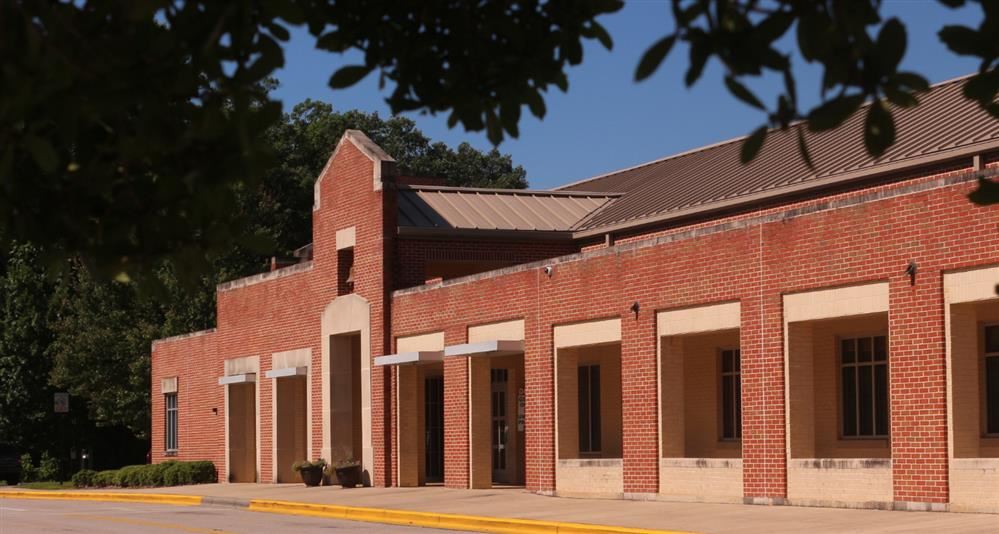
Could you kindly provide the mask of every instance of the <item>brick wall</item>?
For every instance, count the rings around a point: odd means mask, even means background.
[[[151,440],[152,462],[159,462],[169,459],[190,461],[199,460],[212,460],[217,467],[222,481],[224,472],[225,445],[223,432],[225,417],[223,391],[217,383],[217,377],[222,375],[223,362],[217,356],[215,348],[215,333],[211,330],[155,342],[153,346],[151,415],[152,419]],[[178,425],[179,446],[176,456],[166,457],[165,452],[165,419],[163,394],[161,390],[161,379],[177,377]]]
[[[782,294],[879,280],[890,282],[893,452],[892,495],[896,501],[946,502],[946,407],[941,270],[999,262],[999,243],[994,239],[999,210],[969,205],[965,195],[973,188],[966,170],[957,169],[892,184],[883,184],[739,215],[709,223],[657,232],[654,236],[555,260],[551,278],[536,264],[448,282],[438,286],[397,291],[393,299],[393,331],[398,335],[434,328],[461,329],[464,325],[517,318],[526,320],[528,488],[537,491],[552,491],[554,454],[552,379],[552,329],[555,324],[615,316],[622,319],[622,366],[624,421],[624,493],[657,492],[658,445],[656,436],[655,311],[734,300],[741,301],[741,342],[743,365],[743,485],[747,498],[786,499],[787,481],[785,423]],[[913,258],[921,270],[914,287],[903,270]],[[636,300],[641,306],[637,315],[629,309]]]
[[[271,367],[271,354],[308,347],[312,352],[309,397],[311,408],[310,435],[313,454],[317,457],[322,445],[322,425],[320,317],[325,306],[337,296],[337,256],[335,244],[335,231],[352,226],[356,227],[355,266],[355,292],[372,304],[371,354],[384,354],[388,333],[381,319],[387,311],[386,261],[393,244],[386,237],[386,225],[394,226],[394,219],[383,217],[386,203],[383,192],[373,186],[373,161],[350,142],[343,142],[319,180],[317,209],[313,213],[314,261],[220,285],[217,297],[217,327],[215,333],[155,343],[153,349],[153,444],[162,443],[162,399],[158,389],[159,379],[170,376],[179,376],[180,436],[178,458],[209,458],[216,462],[221,480],[226,480],[224,420],[224,389],[216,381],[223,373],[223,361],[244,356],[260,356],[260,369],[257,379],[260,404],[260,481],[273,480],[272,381],[263,377]],[[372,373],[372,428],[375,453],[374,483],[387,484],[386,420],[389,415],[384,402],[391,397],[380,368]],[[161,450],[154,446],[154,461],[164,460]],[[218,416],[210,411],[217,406]]]
[[[435,255],[502,256],[517,264],[575,251],[542,245],[396,241],[392,190],[375,187],[373,161],[351,143],[343,144],[317,186],[313,262],[222,286],[218,296],[218,326],[215,332],[156,343],[153,350],[153,459],[163,460],[161,377],[179,377],[180,459],[212,458],[224,472],[223,389],[217,383],[225,359],[259,355],[261,378],[270,367],[273,352],[311,348],[313,371],[321,368],[320,314],[337,293],[336,231],[355,226],[355,292],[371,303],[371,356],[392,352],[391,338],[443,330],[447,346],[466,342],[468,326],[517,319],[525,321],[526,429],[526,484],[532,491],[555,491],[553,326],[587,320],[613,318],[621,319],[622,493],[645,494],[660,491],[656,311],[731,301],[740,301],[743,399],[742,492],[751,499],[780,500],[787,497],[786,425],[782,294],[873,281],[890,282],[892,452],[891,498],[897,502],[947,502],[947,409],[941,272],[947,270],[999,262],[999,209],[970,206],[965,196],[972,187],[968,173],[953,169],[892,184],[885,183],[785,205],[734,214],[712,221],[625,237],[611,248],[595,246],[588,252],[387,294],[390,288],[422,283],[427,259]],[[446,486],[465,487],[469,484],[468,366],[460,357],[445,362]],[[394,388],[388,369],[375,367],[371,374],[374,484],[393,484],[390,468],[395,463]],[[259,379],[261,480],[272,480],[271,380]],[[311,372],[311,450],[319,451],[322,444],[321,373]],[[910,259],[920,264],[915,286],[903,272]],[[544,263],[555,265],[551,277],[541,269]]]

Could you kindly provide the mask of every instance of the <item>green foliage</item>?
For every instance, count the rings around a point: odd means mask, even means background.
[[[192,287],[182,285],[172,264],[165,264],[144,275],[146,284],[102,280],[76,261],[58,277],[46,277],[37,246],[16,245],[0,258],[0,435],[12,444],[40,454],[42,444],[52,447],[59,442],[57,430],[73,421],[76,426],[124,426],[143,439],[149,430],[149,350],[153,339],[213,327],[215,320],[215,286],[219,283],[262,271],[267,259],[244,246],[235,244],[210,263],[210,271]],[[500,187],[526,187],[525,171],[496,150],[486,153],[463,144],[455,150],[427,138],[410,119],[398,117],[384,119],[372,113],[334,111],[329,104],[306,101],[268,130],[268,140],[280,162],[259,186],[237,193],[238,209],[252,222],[250,230],[275,243],[279,255],[289,256],[293,250],[311,241],[311,210],[314,181],[323,168],[332,149],[347,128],[361,128],[397,156],[404,173],[446,177],[449,184]],[[59,420],[51,412],[52,394],[57,388],[72,394],[73,412]]]
[[[523,104],[539,117],[544,115],[543,95],[553,86],[565,91],[568,85],[564,69],[581,61],[584,40],[595,40],[610,49],[611,39],[595,18],[621,8],[620,0],[472,2],[386,3],[375,9],[360,0],[326,3],[297,0],[219,2],[136,0],[128,2],[0,2],[0,49],[19,52],[0,55],[0,95],[0,184],[0,233],[7,239],[46,245],[42,264],[61,269],[64,258],[78,258],[97,278],[124,281],[150,273],[168,259],[182,283],[191,287],[212,270],[211,262],[235,242],[259,254],[273,251],[273,245],[252,233],[252,219],[239,209],[241,192],[255,190],[269,171],[279,166],[265,132],[280,121],[280,104],[266,94],[270,76],[285,63],[282,45],[289,37],[289,26],[305,25],[319,48],[338,53],[354,48],[364,56],[363,64],[330,70],[332,87],[350,86],[376,70],[381,83],[394,86],[387,100],[393,111],[449,112],[449,124],[486,132],[496,144],[506,135],[516,136]]]
[[[143,467],[138,475],[137,485],[145,487],[156,487],[164,485],[164,473],[170,466],[172,462],[163,462],[165,463],[153,464]]]
[[[272,162],[260,132],[278,119],[281,105],[263,97],[260,84],[282,61],[274,33],[266,25],[275,17],[249,3],[186,2],[173,3],[139,0],[134,2],[4,3],[0,7],[0,49],[20,52],[3,55],[0,83],[7,104],[0,109],[0,181],[6,185],[0,197],[0,228],[9,229],[8,237],[47,245],[45,265],[59,265],[55,258],[79,256],[102,277],[125,279],[170,257],[187,273],[206,268],[204,251],[226,246],[244,236],[234,201],[237,188],[258,182],[261,170]]]
[[[100,283],[93,280],[85,269],[74,269],[61,279],[53,298],[54,328],[55,337],[49,348],[52,357],[51,381],[74,396],[84,399],[91,419],[101,425],[123,424],[140,436],[148,431],[149,363],[148,353],[151,341],[162,334],[163,312],[150,301],[137,298],[134,286],[117,282]]]
[[[164,470],[163,474],[164,484],[162,485],[169,486],[186,485],[191,484],[193,479],[191,469],[189,465],[185,463],[175,463]]]
[[[673,31],[656,41],[644,54],[635,73],[636,81],[651,77],[678,40],[688,44],[691,53],[685,78],[688,87],[698,81],[708,60],[717,59],[725,69],[725,86],[734,97],[767,113],[766,123],[745,139],[741,155],[743,163],[751,161],[762,147],[768,127],[797,130],[800,154],[808,166],[812,165],[802,128],[818,132],[840,127],[853,113],[865,113],[863,135],[868,154],[878,158],[897,141],[893,111],[918,105],[918,92],[928,89],[928,82],[918,73],[898,70],[907,49],[907,30],[898,18],[881,19],[881,0],[865,0],[854,2],[805,2],[794,0],[771,0],[765,3],[752,0],[672,0]],[[992,0],[973,0],[984,10],[980,27],[944,26],[938,37],[956,54],[975,56],[982,60],[978,74],[965,81],[964,94],[999,119],[999,39],[999,3]],[[782,49],[777,42],[793,30],[797,52],[805,61],[822,66],[822,102],[810,110],[799,109],[794,69],[789,57],[796,51]],[[758,77],[769,71],[782,77],[785,86],[769,107],[742,80]],[[954,8],[965,5],[966,0],[942,0],[945,5]],[[990,195],[984,192],[972,198],[977,202]],[[805,126],[792,126],[801,119]]]
[[[322,470],[326,468],[328,464],[324,459],[321,458],[314,461],[304,460],[299,461],[295,462],[292,466],[293,471],[298,472],[304,469],[317,469]]]
[[[53,338],[48,325],[49,319],[51,286],[38,262],[37,248],[29,245],[15,244],[11,248],[0,251],[0,440],[20,449],[38,452],[37,444],[53,443],[53,430],[56,425],[52,407],[53,388],[49,386],[50,359],[45,353]]]
[[[37,467],[33,463],[31,453],[24,453],[20,458],[21,482],[45,482],[57,480],[60,472],[58,460],[52,457],[47,451],[43,451],[40,456]]]
[[[93,478],[93,486],[99,488],[115,486],[118,476],[118,470],[104,470],[96,473]]]
[[[193,483],[197,484],[212,483],[217,483],[217,472],[214,463],[210,461],[193,461],[191,462],[187,462],[191,469],[191,475]]]
[[[117,486],[126,487],[139,487],[143,486],[143,472],[152,467],[148,465],[133,465],[131,466],[126,466],[118,470],[118,474],[115,481]]]
[[[24,453],[20,458],[20,480],[23,482],[31,482],[37,480],[36,470],[33,464],[32,458],[29,453]]]
[[[71,481],[74,487],[81,488],[93,487],[95,484],[95,480],[97,473],[96,471],[88,469],[83,469],[74,474],[71,478]]]
[[[536,104],[552,86],[565,91],[569,85],[564,70],[583,61],[583,41],[593,39],[609,50],[613,42],[596,17],[616,11],[623,5],[619,0],[577,0],[570,2],[541,2],[534,0],[514,0],[499,2],[389,2],[374,10],[362,0],[350,0],[325,4],[312,13],[308,23],[319,48],[335,52],[357,49],[364,53],[364,64],[343,67],[331,76],[330,85],[335,88],[350,86],[377,69],[381,86],[391,82],[393,87],[386,100],[394,113],[408,111],[449,112],[448,122],[451,127],[460,123],[468,130],[485,130],[492,143],[499,143],[505,135],[516,137],[523,104],[540,118],[545,114]]]
[[[83,470],[73,475],[73,484],[77,487],[95,487],[99,488],[110,487],[155,487],[210,483],[217,482],[217,476],[214,464],[209,461],[196,461],[190,462],[168,461],[163,463],[126,466],[120,469],[96,472],[89,470]]]
[[[486,133],[494,145],[508,135],[517,137],[523,108],[543,119],[549,90],[568,90],[567,70],[583,60],[583,45],[590,40],[610,50],[613,40],[597,19],[621,8],[620,0],[444,2],[388,2],[374,9],[365,1],[314,2],[299,0],[213,2],[136,0],[129,2],[0,2],[0,49],[20,52],[0,55],[0,184],[0,249],[15,241],[45,244],[41,265],[62,270],[65,258],[76,258],[100,280],[139,280],[158,285],[154,272],[170,262],[174,279],[187,289],[196,287],[232,257],[232,243],[241,246],[235,263],[288,247],[263,234],[252,207],[293,224],[304,193],[294,186],[301,170],[290,170],[291,183],[271,180],[288,171],[270,140],[274,126],[281,127],[280,104],[267,95],[271,75],[283,65],[289,26],[305,26],[318,48],[338,54],[354,49],[364,57],[359,64],[328,68],[333,89],[351,86],[375,74],[392,112],[448,113],[448,125]],[[802,128],[817,131],[838,127],[853,113],[864,113],[864,142],[871,156],[882,156],[896,141],[893,109],[914,106],[928,82],[918,73],[898,70],[907,49],[907,28],[897,19],[882,20],[881,1],[815,2],[796,0],[671,0],[671,32],[657,39],[637,63],[635,79],[648,79],[680,41],[690,49],[684,83],[694,85],[712,58],[723,64],[725,86],[734,97],[766,112],[765,126],[786,129],[804,119],[797,132],[801,156],[812,165]],[[950,8],[977,3],[984,14],[978,27],[948,25],[937,34],[953,53],[981,59],[979,72],[964,84],[965,95],[999,118],[999,4],[993,0],[940,0]],[[474,178],[467,170],[507,164],[497,152],[482,154],[463,146],[423,168],[418,157],[408,161],[414,171]],[[792,52],[821,67],[823,102],[811,110],[799,109]],[[747,80],[767,73],[781,75],[785,86],[772,100],[756,96]],[[766,133],[748,137],[741,157],[747,161],[760,152]],[[300,227],[264,224],[265,228],[287,228],[285,237],[304,235]],[[999,201],[985,190],[975,202]],[[431,154],[446,148],[433,144],[421,149]],[[261,187],[278,197],[255,197]],[[790,33],[792,46],[777,46]],[[500,183],[518,184],[516,176]]]
[[[39,464],[35,473],[37,481],[51,481],[56,480],[59,476],[60,469],[58,460],[52,457],[47,451],[43,451],[39,460]]]

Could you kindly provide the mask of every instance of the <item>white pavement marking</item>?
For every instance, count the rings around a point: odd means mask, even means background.
[[[4,507],[0,506],[0,511],[24,512],[28,511],[27,509],[8,507]]]

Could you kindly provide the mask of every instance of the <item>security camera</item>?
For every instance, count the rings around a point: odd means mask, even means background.
[[[553,266],[549,265],[544,267],[544,273],[549,277],[551,277],[553,273]]]

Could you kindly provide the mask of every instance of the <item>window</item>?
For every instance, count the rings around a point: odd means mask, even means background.
[[[178,450],[178,418],[177,393],[170,393],[165,395],[165,449],[169,452]]]
[[[721,398],[722,426],[721,437],[725,440],[734,440],[741,439],[741,366],[739,349],[723,349],[721,353]]]
[[[887,336],[876,336],[842,339],[840,348],[841,362],[841,403],[842,437],[847,438],[887,438],[889,433],[888,376],[888,359]]]
[[[579,445],[579,453],[597,453],[601,451],[600,390],[600,365],[588,365],[578,367]]]
[[[985,389],[985,434],[999,437],[999,325],[985,326],[985,355],[984,359]]]
[[[337,280],[337,285],[338,295],[346,295],[354,292],[355,283],[354,256],[354,248],[347,248],[337,251],[337,267],[338,271]]]

